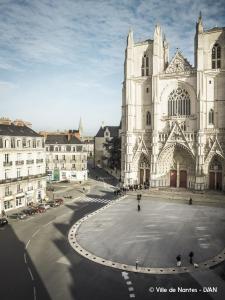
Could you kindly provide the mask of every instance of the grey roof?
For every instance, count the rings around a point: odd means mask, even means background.
[[[225,30],[225,27],[214,27],[212,28],[204,31],[207,32],[211,32],[219,30]]]
[[[83,144],[82,141],[75,137],[76,136],[71,136],[70,140],[68,140],[68,135],[63,135],[57,134],[59,135],[48,135],[45,142],[47,144]]]
[[[104,133],[107,128],[108,128],[111,137],[117,137],[119,134],[119,126],[105,126],[103,127],[101,126],[98,132],[95,137],[104,137]]]
[[[0,136],[20,136],[37,137],[41,137],[41,135],[40,135],[36,132],[30,128],[26,126],[20,126],[12,124],[0,124]]]

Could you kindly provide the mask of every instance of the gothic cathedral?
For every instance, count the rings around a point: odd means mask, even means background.
[[[196,26],[194,53],[195,57],[195,67],[191,65],[181,52],[177,51],[169,63],[169,51],[168,44],[159,25],[155,26],[154,39],[136,43],[134,42],[132,30],[128,35],[125,55],[122,109],[122,168],[121,179],[125,185],[147,183],[152,187],[180,187],[198,190],[212,189],[219,190],[225,190],[225,27],[221,28],[216,27],[209,30],[204,30],[201,13]]]

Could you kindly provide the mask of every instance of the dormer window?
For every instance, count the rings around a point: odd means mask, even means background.
[[[216,69],[221,68],[221,48],[219,44],[215,44],[212,49],[212,69]]]
[[[149,58],[145,53],[144,56],[142,58],[142,76],[149,76]]]

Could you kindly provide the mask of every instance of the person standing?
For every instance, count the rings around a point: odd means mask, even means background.
[[[191,251],[189,254],[189,260],[190,264],[194,264],[193,263],[194,252]]]
[[[176,258],[177,262],[177,266],[180,267],[181,267],[181,255],[179,254]]]
[[[139,202],[137,207],[138,209],[138,213],[141,209]]]
[[[192,205],[192,198],[190,197],[189,201],[189,205]]]

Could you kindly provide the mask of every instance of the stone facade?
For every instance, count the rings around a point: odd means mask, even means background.
[[[138,43],[134,42],[133,33],[129,32],[126,49],[123,90],[122,117],[122,180],[125,185],[148,182],[151,187],[166,186],[192,188],[197,190],[212,189],[225,190],[225,62],[225,27],[221,28],[216,27],[209,30],[204,30],[201,14],[196,24],[195,47],[195,67],[191,65],[179,50],[169,63],[169,48],[166,40],[159,25],[155,26],[154,39]]]
[[[110,140],[114,137],[118,137],[119,135],[119,126],[101,126],[99,130],[94,138],[94,165],[98,167],[104,168],[107,167],[107,158],[109,155],[104,146],[104,144],[108,141],[106,140]]]
[[[1,119],[0,122],[0,196],[0,212],[3,210],[7,211],[13,209],[25,206],[32,202],[35,203],[44,199],[46,195],[46,184],[45,161],[45,154],[44,141],[43,137],[38,134],[30,128],[22,121],[15,121],[13,122],[7,119]]]
[[[87,152],[84,144],[81,140],[77,138],[75,134],[72,134],[72,131],[66,133],[54,134],[49,133],[45,135],[46,157],[46,164],[48,176],[48,181],[82,181],[87,180],[88,176],[87,171]]]

